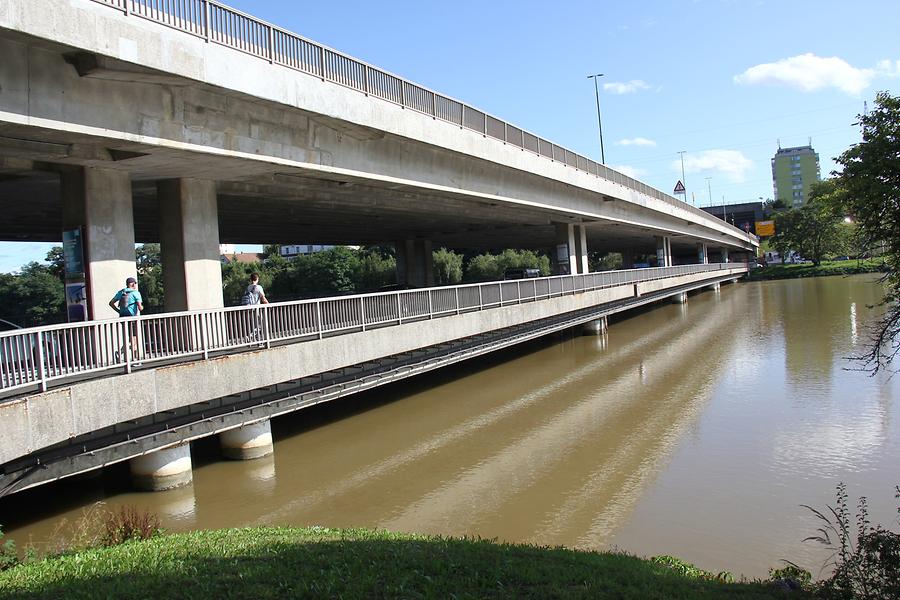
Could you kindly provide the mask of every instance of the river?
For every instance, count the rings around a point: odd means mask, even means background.
[[[473,536],[586,549],[619,549],[645,556],[671,553],[709,570],[760,577],[787,558],[817,573],[828,553],[818,545],[801,541],[820,525],[802,503],[821,508],[834,503],[835,485],[845,481],[850,497],[868,496],[872,522],[896,523],[895,484],[900,483],[900,425],[896,416],[900,387],[899,379],[859,372],[847,357],[862,353],[883,289],[872,275],[744,283],[691,295],[686,305],[662,304],[612,320],[606,337],[559,335],[274,421],[275,456],[241,463],[218,460],[214,439],[194,444],[194,485],[163,493],[131,493],[124,467],[31,490],[0,501],[0,525],[21,546],[54,547],[71,534],[93,502],[111,507],[130,504],[157,512],[168,531],[255,525],[358,526],[424,533]]]

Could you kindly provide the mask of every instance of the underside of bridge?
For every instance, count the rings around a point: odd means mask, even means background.
[[[584,224],[590,252],[632,251],[635,255],[656,253],[655,229],[634,224],[596,219],[509,204],[489,199],[474,199],[462,192],[424,190],[405,183],[387,184],[349,175],[324,177],[320,173],[269,163],[254,163],[226,156],[197,155],[187,151],[80,137],[0,123],[0,209],[5,217],[0,223],[0,241],[60,242],[63,228],[63,209],[60,175],[87,166],[128,172],[132,184],[135,242],[144,243],[160,242],[158,181],[182,178],[212,179],[216,181],[220,243],[261,244],[376,244],[416,238],[432,240],[435,248],[494,250],[506,248],[549,249],[557,243],[557,223]],[[697,237],[670,232],[673,255],[696,255]]]

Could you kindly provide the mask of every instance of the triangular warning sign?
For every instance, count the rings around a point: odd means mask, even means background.
[[[685,187],[681,180],[678,180],[675,186],[674,191],[675,194],[684,194],[686,191]]]

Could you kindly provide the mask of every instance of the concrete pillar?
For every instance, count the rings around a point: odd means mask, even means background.
[[[627,249],[622,251],[622,269],[630,269],[634,268],[634,249]]]
[[[713,290],[711,291],[718,292],[720,289],[720,284],[721,283],[717,282],[706,287],[706,289]]]
[[[687,295],[686,291],[681,293],[675,294],[672,298],[672,303],[679,304],[683,304],[687,303]]]
[[[590,270],[589,265],[587,244],[586,233],[586,229],[584,225],[574,225],[574,231],[575,249],[577,272],[583,274],[589,273]]]
[[[220,443],[223,455],[227,458],[237,460],[246,460],[264,457],[274,452],[270,420],[259,422],[222,432],[219,436]]]
[[[577,268],[575,237],[574,225],[569,223],[555,223],[556,233],[556,243],[555,252],[551,255],[552,261],[552,269],[554,275],[566,275],[578,273]]]
[[[707,244],[703,243],[698,243],[697,248],[698,246],[698,264],[708,264],[708,253]]]
[[[583,324],[582,330],[585,335],[602,335],[607,333],[608,325],[606,316]]]
[[[162,449],[131,459],[130,468],[134,485],[139,489],[147,491],[160,491],[183,486],[192,482],[192,466],[190,450],[190,444],[186,443],[178,446]]]
[[[672,266],[673,262],[672,260],[671,241],[668,236],[663,236],[659,237],[656,237],[657,249],[657,266],[664,267]]]
[[[215,182],[195,179],[162,180],[157,184],[160,212],[160,235],[165,295],[165,308],[168,312],[187,310],[219,308],[224,306],[222,287],[216,192]]]
[[[395,242],[398,284],[416,287],[433,287],[434,283],[432,244],[431,240],[425,239],[410,239]]]
[[[729,263],[729,253],[727,248],[723,248],[721,252],[721,262],[724,263]]]
[[[63,172],[61,178],[64,230],[82,228],[85,286],[89,318],[95,320],[118,319],[118,314],[109,308],[108,303],[118,290],[124,287],[126,277],[136,276],[135,263],[133,207],[130,175],[124,171],[86,167]]]

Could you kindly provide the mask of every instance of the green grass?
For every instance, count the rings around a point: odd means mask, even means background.
[[[759,598],[805,597],[797,592],[787,594],[764,582],[725,583],[697,578],[651,561],[617,553],[600,553],[497,543],[485,540],[442,538],[364,530],[313,528],[260,528],[205,531],[163,536],[41,560],[0,573],[0,597],[29,598],[275,598],[284,597],[339,598],[714,598],[726,597]]]
[[[837,275],[850,275],[854,274],[879,272],[884,269],[882,259],[865,259],[867,260],[823,261],[819,266],[815,266],[811,263],[798,264],[774,265],[752,269],[748,275],[748,280],[760,280],[783,279]]]

